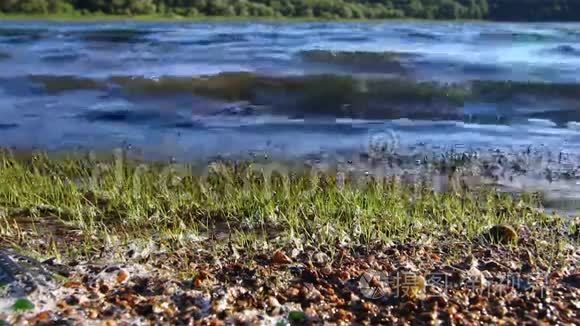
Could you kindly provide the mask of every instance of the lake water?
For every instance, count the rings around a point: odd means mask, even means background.
[[[423,23],[407,22],[359,23],[84,23],[0,22],[0,146],[54,150],[131,147],[148,157],[174,157],[178,159],[205,159],[216,156],[243,157],[257,153],[288,158],[368,157],[369,152],[377,148],[413,158],[463,152],[492,157],[499,153],[525,171],[535,171],[534,182],[520,181],[514,187],[550,188],[555,198],[576,197],[580,147],[580,24]],[[548,175],[546,183],[536,181]]]

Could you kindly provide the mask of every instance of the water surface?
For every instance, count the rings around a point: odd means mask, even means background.
[[[90,23],[1,22],[0,29],[0,145],[55,150],[82,148],[107,149],[120,146],[138,148],[141,156],[184,159],[206,159],[217,155],[238,157],[259,153],[288,158],[321,157],[367,157],[376,139],[387,143],[387,151],[414,158],[452,152],[476,153],[493,157],[498,153],[536,173],[532,181],[509,181],[509,187],[551,189],[556,198],[576,197],[578,159],[580,152],[580,24],[426,23],[404,22],[372,23]],[[551,171],[566,171],[567,178],[553,177]]]

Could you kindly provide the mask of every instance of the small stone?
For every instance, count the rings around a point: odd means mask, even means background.
[[[128,280],[129,276],[129,274],[128,272],[124,270],[120,270],[117,274],[116,279],[117,283],[121,284]]]
[[[307,290],[306,287],[304,288],[305,292],[303,295],[304,298],[309,301],[313,302],[317,302],[321,300],[322,300],[323,296],[322,296],[321,292],[314,288]]]
[[[69,295],[71,296],[66,297],[65,302],[66,300],[67,305],[72,306],[78,305],[80,302],[79,298],[78,297],[74,295]]]
[[[90,309],[88,313],[88,317],[91,319],[97,319],[99,314],[98,315],[98,311],[94,309]]]
[[[315,308],[309,307],[307,308],[306,308],[304,312],[307,318],[309,324],[319,324],[320,322],[320,318],[318,313]]]
[[[518,235],[516,231],[510,226],[501,224],[503,225],[494,225],[485,235],[486,238],[491,241],[503,244],[513,243],[518,240]]]
[[[105,294],[109,292],[110,290],[109,286],[105,285],[107,284],[102,284],[99,288],[99,292],[102,292],[100,293]]]
[[[346,281],[350,279],[350,274],[346,271],[341,271],[338,276],[341,281]]]
[[[75,309],[73,308],[67,307],[69,308],[64,309],[61,313],[63,316],[68,317],[73,317],[77,315],[77,313]]]
[[[276,308],[274,307],[279,307],[280,305],[279,301],[275,298],[275,297],[271,296],[268,299],[268,306],[272,307]]]
[[[317,271],[316,270],[308,269],[304,269],[301,274],[302,279],[307,282],[310,283],[314,283],[318,282],[319,278],[319,275]]]
[[[288,297],[295,297],[299,296],[300,292],[300,290],[294,287],[292,287],[288,289],[287,292]]]
[[[319,265],[322,266],[327,264],[329,260],[329,256],[322,252],[321,252],[314,254],[314,262]]]
[[[364,302],[362,305],[363,309],[367,312],[370,313],[374,313],[378,311],[378,307],[374,304],[370,302]]]
[[[504,305],[500,305],[496,310],[498,316],[502,317],[506,315],[509,311],[507,307]]]
[[[301,251],[299,249],[295,248],[294,249],[293,248],[291,252],[291,256],[292,258],[296,258],[300,255]]]
[[[36,315],[36,321],[39,322],[48,322],[50,319],[51,315],[50,311],[42,311]]]
[[[320,272],[321,274],[326,276],[331,274],[333,270],[332,269],[331,267],[327,265],[327,266],[322,267],[320,270]]]
[[[288,256],[281,251],[277,251],[274,255],[272,259],[272,262],[276,264],[282,264],[280,265],[286,264],[290,264],[292,261]]]
[[[353,303],[359,302],[361,300],[359,296],[358,297],[355,293],[351,293],[350,297],[350,301]]]
[[[167,302],[162,302],[153,306],[153,311],[155,314],[159,314],[167,312],[170,308],[169,305],[171,305]]]
[[[353,314],[350,312],[346,310],[342,309],[338,309],[337,313],[336,314],[337,319],[341,321],[347,321],[347,322],[353,319]]]
[[[211,321],[210,319],[209,325],[212,326],[223,326],[224,324],[224,322],[218,319],[212,319]]]
[[[63,286],[67,288],[80,288],[82,285],[82,283],[77,281],[71,281],[64,283],[64,285]]]

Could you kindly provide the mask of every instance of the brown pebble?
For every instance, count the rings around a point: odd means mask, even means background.
[[[105,285],[107,284],[102,284],[99,288],[99,292],[103,293],[104,294],[108,293],[110,290],[109,286]]]
[[[281,251],[276,251],[272,259],[272,262],[276,264],[290,264],[292,261],[288,256]]]
[[[455,315],[456,314],[458,310],[456,305],[452,304],[447,310],[447,313],[451,316]]]
[[[336,318],[341,321],[347,321],[347,322],[353,319],[353,314],[350,312],[346,310],[342,309],[338,309],[337,313],[336,314]]]
[[[509,311],[505,305],[503,305],[497,308],[497,314],[501,317],[505,316]]]
[[[56,304],[56,306],[62,310],[66,309],[68,306],[68,305],[65,299],[60,299]]]
[[[374,304],[370,302],[364,302],[362,305],[363,309],[369,313],[374,313],[378,311],[378,307]]]
[[[91,319],[97,319],[98,315],[98,311],[94,309],[91,309],[88,313],[88,317]]]
[[[288,289],[286,293],[288,297],[296,297],[300,295],[300,290],[294,287],[292,287]]]
[[[82,283],[77,281],[70,281],[65,283],[62,285],[66,288],[80,288],[82,285]]]
[[[76,315],[76,310],[72,308],[67,308],[62,311],[62,315],[67,317],[71,317]]]
[[[129,273],[124,270],[120,270],[117,274],[117,275],[116,279],[117,283],[123,283],[128,280],[129,276]]]
[[[42,311],[36,315],[36,321],[39,322],[48,322],[50,319],[51,315],[50,311]]]
[[[225,325],[224,322],[218,319],[212,319],[211,321],[210,319],[209,326],[221,326]]]
[[[343,271],[339,273],[338,278],[342,281],[346,281],[350,279],[350,275],[347,271]]]

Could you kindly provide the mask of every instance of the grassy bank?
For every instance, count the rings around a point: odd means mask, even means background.
[[[145,238],[158,237],[178,237],[190,234],[225,232],[231,234],[275,237],[284,244],[298,239],[322,245],[331,245],[344,242],[355,245],[415,240],[424,237],[435,239],[444,235],[471,242],[493,225],[530,226],[559,229],[566,227],[564,218],[544,214],[539,207],[540,196],[533,194],[511,195],[484,188],[472,190],[465,188],[458,179],[453,191],[441,193],[433,191],[428,178],[413,183],[404,182],[395,177],[357,177],[340,172],[322,172],[305,168],[294,168],[276,163],[220,162],[204,166],[176,164],[148,164],[125,160],[122,154],[109,158],[82,159],[78,157],[52,158],[40,154],[18,159],[8,153],[0,159],[0,205],[4,210],[4,225],[0,230],[7,235],[14,231],[10,226],[20,218],[26,218],[42,227],[43,218],[50,216],[56,221],[81,230],[88,235],[113,233]]]
[[[327,321],[372,323],[381,322],[442,320],[449,323],[461,317],[466,321],[569,321],[575,318],[572,296],[580,291],[568,283],[575,280],[574,267],[578,262],[578,229],[573,220],[542,212],[537,194],[514,195],[496,192],[492,189],[468,189],[458,179],[448,192],[435,193],[427,180],[411,183],[392,177],[356,177],[336,171],[318,171],[273,163],[223,162],[205,165],[129,162],[120,151],[111,157],[24,155],[5,153],[0,157],[0,246],[41,259],[57,257],[43,264],[67,270],[52,300],[57,303],[43,314],[37,309],[34,313],[2,316],[15,322],[58,320],[134,320],[140,318],[155,322],[195,322],[208,324],[239,320],[297,324]],[[377,298],[360,286],[360,279],[377,272],[413,278],[415,285],[405,289],[379,278],[371,288],[382,292]],[[455,286],[424,284],[436,273],[452,278]],[[514,276],[527,282],[525,288],[513,283],[507,292],[493,286]],[[542,303],[554,309],[548,316],[518,301],[528,296],[530,306]],[[554,272],[558,281],[552,285],[544,280]],[[474,291],[467,283],[475,279],[479,283]],[[483,312],[473,313],[477,299]],[[545,290],[553,300],[545,304]],[[480,299],[483,290],[490,296]]]

